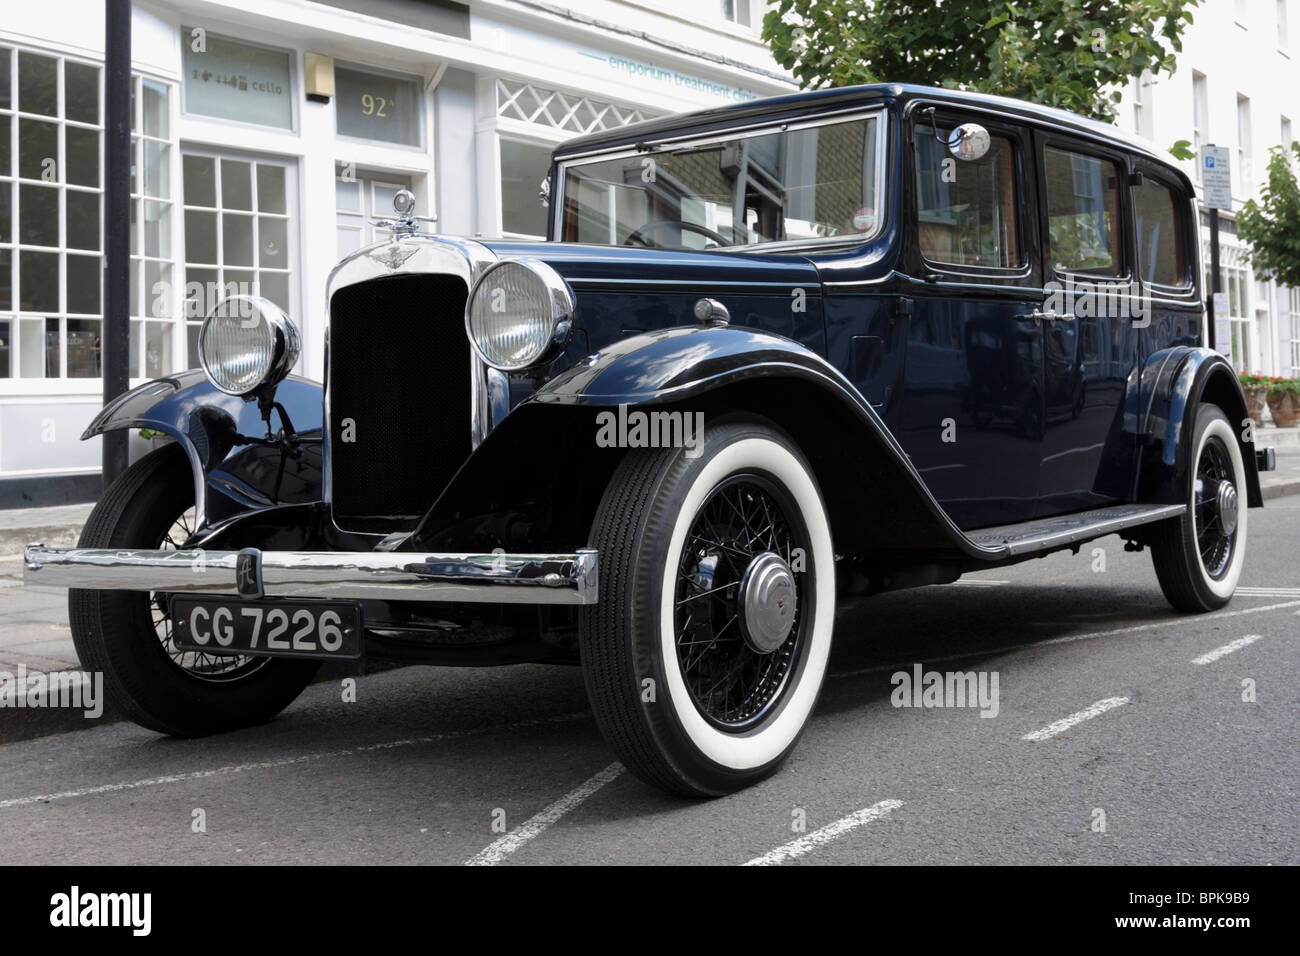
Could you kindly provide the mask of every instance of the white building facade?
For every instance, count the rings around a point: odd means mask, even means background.
[[[546,228],[538,194],[551,147],[567,137],[661,115],[795,90],[759,39],[760,0],[566,0],[565,5],[519,0],[162,0],[134,4],[131,384],[196,366],[196,335],[205,312],[225,288],[251,289],[279,304],[300,323],[305,347],[299,372],[321,378],[326,278],[339,257],[375,237],[370,217],[389,215],[393,193],[407,187],[439,233],[475,236],[540,236]],[[44,0],[36,4],[6,4],[0,19],[0,508],[89,499],[99,488],[100,441],[78,439],[101,403],[104,20],[102,0]]]
[[[1221,289],[1228,294],[1228,316],[1217,323],[1216,347],[1230,355],[1237,370],[1300,378],[1300,290],[1261,280],[1252,268],[1246,246],[1238,239],[1234,214],[1248,199],[1257,198],[1266,179],[1270,147],[1292,144],[1294,124],[1300,117],[1300,0],[1206,0],[1193,10],[1194,22],[1186,31],[1175,74],[1132,82],[1125,93],[1117,124],[1152,141],[1164,151],[1180,140],[1190,141],[1199,158],[1183,165],[1200,192],[1200,147],[1208,144],[1231,149],[1233,212],[1220,212]],[[1209,290],[1210,241],[1207,215],[1202,211],[1202,246]]]

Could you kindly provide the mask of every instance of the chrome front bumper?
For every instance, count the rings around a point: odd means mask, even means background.
[[[584,549],[571,554],[441,554],[386,552],[340,552],[163,550],[51,549],[36,543],[25,548],[25,584],[75,588],[239,595],[243,597],[324,598],[523,604],[581,605],[597,603],[597,551]]]

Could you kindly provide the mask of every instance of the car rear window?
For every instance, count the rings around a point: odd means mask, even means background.
[[[1184,286],[1189,284],[1188,258],[1183,220],[1186,207],[1177,194],[1163,183],[1147,177],[1134,189],[1139,270],[1143,281],[1170,286]]]

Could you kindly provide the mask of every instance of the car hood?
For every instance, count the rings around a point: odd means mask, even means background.
[[[757,254],[749,252],[668,250],[569,243],[478,240],[500,258],[531,257],[548,263],[577,291],[670,291],[726,295],[789,293],[791,288],[821,288],[817,268],[805,257],[794,255]]]

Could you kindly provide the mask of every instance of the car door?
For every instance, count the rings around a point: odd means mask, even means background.
[[[904,187],[908,195],[907,262],[913,282],[898,426],[898,438],[934,495],[960,527],[972,528],[1027,520],[1034,512],[1043,428],[1042,329],[1032,315],[1042,307],[1042,291],[1037,246],[1038,221],[1034,211],[1035,179],[1031,136],[1026,129],[990,114],[922,104],[911,111]],[[952,158],[945,144],[954,127],[976,122],[989,132],[989,151],[975,161]]]
[[[1045,516],[1098,506],[1126,495],[1134,434],[1124,429],[1123,409],[1126,386],[1137,359],[1137,341],[1142,312],[1136,292],[1127,164],[1122,152],[1046,131],[1036,134],[1045,300],[1040,312],[1043,338],[1044,414],[1036,515]]]

